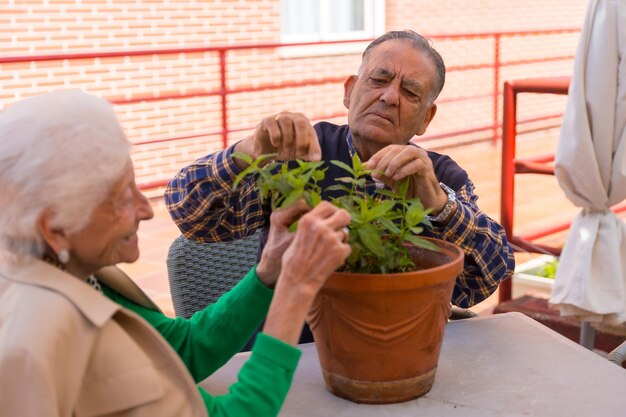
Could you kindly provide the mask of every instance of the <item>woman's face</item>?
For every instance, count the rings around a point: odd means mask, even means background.
[[[70,260],[66,266],[68,270],[78,276],[87,276],[104,266],[112,265],[122,262],[130,263],[136,261],[139,256],[138,239],[137,232],[140,221],[149,219],[153,217],[153,211],[148,201],[135,184],[133,165],[129,159],[125,171],[119,180],[113,185],[112,189],[104,201],[94,211],[87,226],[80,231],[68,237],[70,245]]]

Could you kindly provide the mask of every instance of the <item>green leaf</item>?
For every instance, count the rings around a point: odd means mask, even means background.
[[[366,184],[366,180],[365,178],[361,178],[359,179],[353,181],[355,182],[353,182],[356,187],[365,188]]]
[[[405,198],[407,195],[408,190],[410,181],[408,180],[411,178],[407,178],[407,179],[401,182],[398,187],[398,194],[403,198]]]
[[[420,223],[424,218],[426,214],[421,204],[418,205],[413,205],[409,206],[406,212],[405,216],[405,220],[410,227],[412,227]]]
[[[350,166],[343,162],[338,160],[334,160],[330,161],[330,163],[343,169],[351,174],[353,178],[355,175],[354,170]]]
[[[339,178],[335,178],[335,181],[344,183],[353,184],[357,181],[354,178],[350,177],[337,177]]]
[[[245,153],[241,152],[232,152],[231,155],[234,159],[235,158],[242,160],[248,164],[248,165],[252,165],[254,161],[254,159],[249,155]]]
[[[382,216],[386,213],[393,209],[395,205],[395,201],[386,200],[384,201],[379,203],[375,206],[369,210],[369,214],[372,218],[376,219]]]
[[[370,175],[375,174],[377,174],[378,177],[384,176],[385,174],[386,173],[382,170],[370,170],[366,172]]]
[[[384,255],[383,246],[379,236],[375,229],[372,227],[363,227],[356,230],[360,240],[363,245],[370,251],[379,257]]]
[[[325,189],[328,191],[339,191],[350,192],[351,190],[350,188],[343,185],[338,184],[336,185],[330,186]]]
[[[395,192],[391,190],[383,189],[379,189],[375,191],[378,194],[389,198],[394,200],[398,200],[402,199],[402,196],[396,192]]]
[[[434,244],[430,241],[424,239],[420,237],[411,235],[407,235],[406,237],[405,235],[405,240],[417,246],[437,252],[439,252],[439,248]]]
[[[360,158],[356,152],[352,155],[352,164],[354,171],[355,174],[357,174],[363,171],[363,165]],[[357,176],[359,176],[358,175],[354,175]]]
[[[314,207],[318,205],[322,200],[322,198],[320,194],[316,192],[312,192],[306,195],[305,197],[310,207]]]
[[[253,171],[249,169],[245,169],[240,173],[238,174],[233,182],[233,186],[232,189],[233,191],[236,190],[241,182],[248,174],[252,172]]]
[[[303,192],[300,190],[293,190],[289,195],[284,198],[280,205],[281,208],[287,207],[294,202],[300,198],[304,198]]]
[[[235,179],[233,183],[233,190],[235,190],[244,177],[251,174],[258,174],[265,170],[261,168],[261,164],[267,160],[274,157],[277,154],[266,154],[262,155],[255,159],[253,159],[250,155],[240,152],[233,152],[231,156],[242,160],[248,164],[248,167],[238,175]]]
[[[417,226],[419,227],[411,227],[410,230],[414,235],[420,235],[423,231],[424,229],[425,228]]]
[[[391,219],[385,218],[380,218],[376,220],[383,226],[385,230],[392,234],[398,234],[400,233],[400,229]]]
[[[313,176],[314,181],[317,182],[318,182],[324,179],[325,177],[325,171],[327,170],[323,169],[325,170],[315,170]]]
[[[291,193],[294,188],[290,183],[283,179],[277,176],[278,174],[272,177],[272,181],[268,182],[269,188],[273,190],[278,192],[279,195],[285,196]]]

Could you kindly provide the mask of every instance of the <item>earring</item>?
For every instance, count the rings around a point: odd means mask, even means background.
[[[66,264],[69,262],[70,258],[70,254],[68,250],[69,249],[61,249],[57,255],[57,257],[60,263],[62,264]]]

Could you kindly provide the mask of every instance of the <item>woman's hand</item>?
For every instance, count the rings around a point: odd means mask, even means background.
[[[351,219],[347,211],[338,208],[327,202],[323,202],[300,219],[296,235],[283,256],[281,278],[282,284],[292,286],[307,286],[315,295],[330,274],[342,265],[351,251],[350,246],[346,243],[347,237],[344,231]]]
[[[300,199],[285,208],[273,210],[270,219],[270,228],[267,241],[265,245],[258,265],[256,271],[258,277],[268,287],[273,288],[280,274],[283,255],[295,236],[294,233],[289,232],[289,226],[307,212],[311,210],[304,200]]]
[[[282,258],[282,266],[264,328],[265,333],[290,344],[296,344],[299,338],[304,320],[317,293],[331,273],[343,264],[351,251],[343,228],[350,222],[350,216],[347,211],[335,207],[327,202],[323,202],[300,218],[297,231]]]

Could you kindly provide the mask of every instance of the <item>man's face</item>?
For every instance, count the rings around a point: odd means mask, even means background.
[[[436,75],[436,67],[430,58],[424,53],[415,49],[407,40],[393,39],[376,46],[365,59],[359,76],[350,76],[345,83],[344,105],[349,109],[348,122],[356,144],[381,149],[388,144],[405,144],[415,135],[423,134],[436,111],[436,105],[431,102],[432,92]]]

